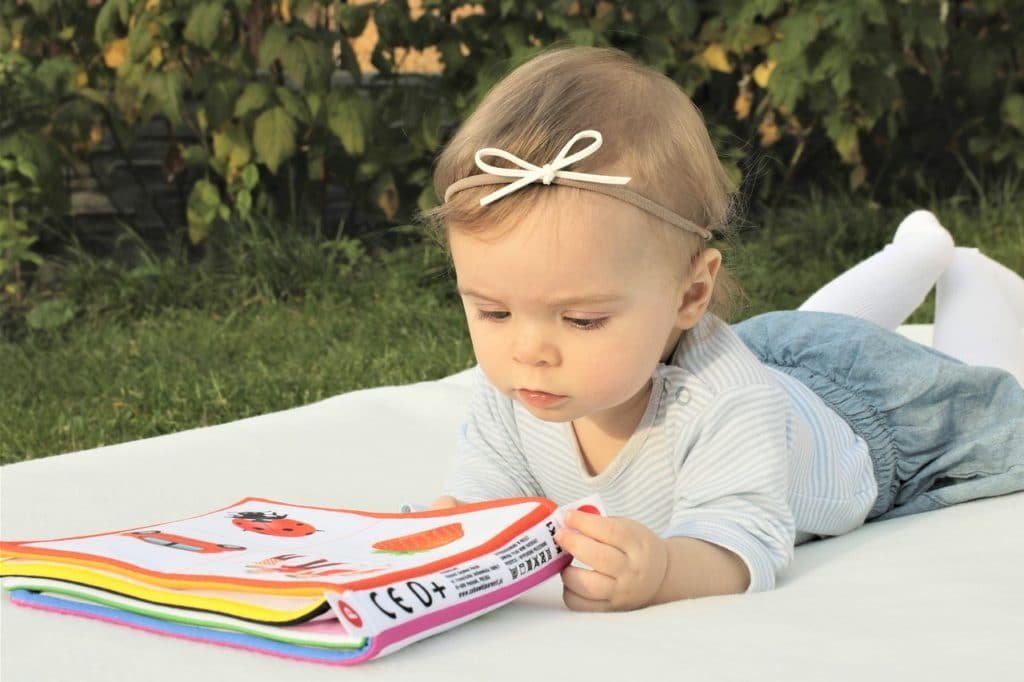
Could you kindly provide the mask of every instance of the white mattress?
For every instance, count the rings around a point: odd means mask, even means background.
[[[101,623],[12,607],[4,597],[0,612],[0,678],[5,682],[28,680],[266,680],[406,680],[427,681],[555,679],[820,680],[1024,680],[1024,585],[1024,493],[866,526],[846,536],[801,546],[773,592],[681,602],[629,613],[596,615],[569,612],[561,605],[559,580],[551,580],[507,607],[367,665],[345,669],[301,663],[157,636]],[[439,381],[349,393],[307,406],[213,427],[6,466],[0,469],[0,533],[4,539],[23,539],[103,531],[194,515],[251,495],[309,504],[393,510],[406,501],[429,501],[438,491],[467,397],[465,373]],[[927,343],[929,329],[916,327],[906,332]]]

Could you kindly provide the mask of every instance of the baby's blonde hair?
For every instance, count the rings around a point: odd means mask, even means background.
[[[719,160],[699,110],[671,79],[642,65],[623,52],[608,48],[569,47],[549,50],[512,71],[489,92],[444,148],[434,168],[434,190],[442,199],[448,186],[460,179],[480,173],[473,158],[478,148],[496,147],[539,166],[555,158],[564,145],[580,130],[597,129],[605,141],[598,152],[572,165],[572,171],[631,176],[628,188],[725,237],[731,234],[729,218],[733,186]],[[450,200],[424,214],[436,238],[445,246],[449,230],[479,232],[494,226],[510,224],[509,217],[525,213],[538,200],[538,192],[580,193],[576,188],[536,185],[525,187],[488,206],[479,206],[480,198],[498,188],[493,185],[457,191]],[[663,239],[678,257],[678,277],[686,276],[691,260],[704,248],[703,238],[651,217],[649,235]],[[724,315],[739,288],[722,268],[711,309]]]

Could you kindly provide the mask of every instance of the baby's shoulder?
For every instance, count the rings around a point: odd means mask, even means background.
[[[778,385],[772,373],[723,320],[709,313],[681,339],[669,363],[668,373],[697,382],[713,395],[731,394],[758,386],[778,390]],[[671,368],[678,369],[674,373]]]

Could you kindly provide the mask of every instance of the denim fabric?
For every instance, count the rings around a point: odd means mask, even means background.
[[[931,510],[966,501],[1024,490],[1024,389],[1011,374],[997,369],[971,366],[866,321],[849,316],[827,313],[795,311],[764,314],[734,325],[735,332],[764,363],[800,380],[850,424],[869,446],[880,493],[867,519],[883,519]]]

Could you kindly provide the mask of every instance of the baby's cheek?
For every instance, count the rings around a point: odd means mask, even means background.
[[[594,368],[591,374],[591,379],[588,383],[592,397],[597,401],[611,405],[618,404],[632,397],[643,385],[650,376],[645,376],[638,365],[624,358],[619,359],[611,359]]]

